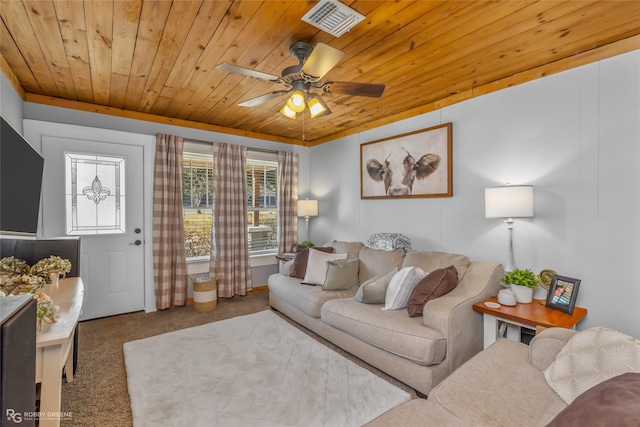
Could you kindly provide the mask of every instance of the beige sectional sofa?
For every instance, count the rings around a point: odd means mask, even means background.
[[[483,348],[482,316],[471,309],[474,303],[497,294],[503,271],[502,265],[495,262],[472,262],[464,255],[424,251],[410,251],[405,255],[404,250],[384,251],[371,249],[358,242],[332,242],[334,253],[346,253],[348,259],[359,258],[359,285],[371,278],[389,271],[395,266],[399,269],[408,266],[420,267],[426,272],[454,265],[458,273],[458,285],[452,292],[427,302],[422,317],[410,318],[406,309],[382,311],[382,304],[364,304],[353,300],[359,286],[340,291],[323,291],[321,286],[302,285],[300,279],[289,276],[290,263],[286,264],[280,273],[270,276],[268,280],[270,304],[275,309],[345,350],[426,395],[440,382]]]
[[[640,341],[622,338],[613,346],[610,336],[599,343],[581,336],[580,341],[569,344],[569,340],[580,332],[561,328],[549,328],[534,337],[529,346],[509,339],[500,339],[468,361],[432,390],[427,399],[414,399],[391,410],[369,423],[367,427],[407,426],[446,427],[527,427],[606,426],[640,426],[640,373],[638,361],[629,360],[640,354]],[[586,390],[578,393],[569,406],[550,385],[544,373],[558,357],[572,359],[576,374],[586,374],[595,385],[582,384]],[[590,361],[583,350],[596,352],[602,350],[597,360],[602,366],[590,365],[588,370],[584,369]],[[602,368],[616,366],[624,375],[606,375]],[[593,337],[596,329],[584,331]],[[560,366],[564,371],[567,366],[561,362]],[[614,364],[603,359],[616,360]],[[623,369],[624,361],[630,365]],[[574,350],[567,350],[574,344]],[[609,334],[616,331],[604,331]]]

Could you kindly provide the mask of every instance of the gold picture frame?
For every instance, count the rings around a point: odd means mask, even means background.
[[[361,199],[427,198],[444,197],[452,197],[452,122],[417,131],[361,144],[360,151]]]

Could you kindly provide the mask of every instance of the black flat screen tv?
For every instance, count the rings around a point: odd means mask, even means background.
[[[22,234],[35,236],[37,231],[44,161],[43,157],[25,140],[23,136],[0,116],[1,123],[0,132],[0,231],[9,234]]]

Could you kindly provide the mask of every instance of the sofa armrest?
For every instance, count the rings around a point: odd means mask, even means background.
[[[479,262],[472,262],[459,285],[452,292],[426,303],[423,314],[423,324],[440,332],[447,340],[447,353],[444,363],[449,363],[451,372],[460,366],[477,353],[483,349],[483,328],[482,315],[471,308],[475,303],[496,295],[500,287],[500,280],[505,272],[502,265],[495,262],[483,261]]]
[[[530,343],[529,348],[529,363],[540,370],[545,370],[555,359],[557,355],[571,337],[577,333],[578,331],[563,328],[555,327],[546,329],[536,335]]]

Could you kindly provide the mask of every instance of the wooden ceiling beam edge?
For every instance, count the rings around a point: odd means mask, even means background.
[[[359,133],[402,120],[437,110],[470,99],[561,72],[635,50],[640,49],[640,35],[636,35],[599,47],[589,50],[528,70],[467,90],[455,94],[410,110],[370,122],[365,125],[343,131],[332,135],[307,142],[306,146],[314,146]]]
[[[182,119],[165,117],[149,113],[138,112],[94,104],[48,96],[30,93],[26,93],[25,101],[28,102],[95,113],[131,119],[195,129],[245,137],[254,138],[262,140],[303,146],[307,145],[304,141],[288,138],[231,128],[199,122]]]
[[[0,69],[6,78],[18,95],[24,101],[26,98],[26,93],[19,81],[17,77],[2,54],[0,54]]]

